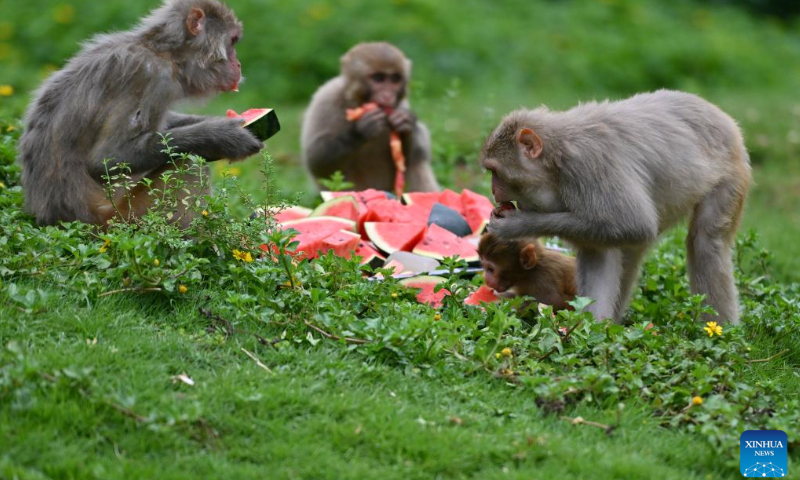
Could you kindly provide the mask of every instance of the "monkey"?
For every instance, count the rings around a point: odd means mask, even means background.
[[[163,151],[161,135],[168,135],[170,144],[176,151],[199,155],[210,161],[222,159],[239,160],[258,153],[264,144],[243,127],[244,120],[181,114],[168,109],[177,101],[188,98],[207,97],[218,92],[237,91],[243,76],[235,47],[242,35],[242,25],[229,7],[216,0],[168,0],[129,31],[95,36],[59,71],[50,76],[36,92],[24,118],[24,131],[18,146],[18,160],[21,165],[25,208],[41,226],[75,220],[103,226],[118,213],[126,217],[143,215],[151,205],[149,189],[140,183],[132,190],[131,209],[125,199],[108,200],[103,187],[107,159],[109,168],[124,162],[135,180],[147,177],[154,187],[164,186],[159,177],[171,167],[170,156]],[[196,188],[199,183],[197,178],[188,178],[189,188]]]
[[[478,251],[485,278],[485,284],[500,294],[507,292],[534,297],[538,302],[553,306],[554,311],[570,308],[568,302],[573,300],[577,292],[576,281],[576,263],[575,258],[544,247],[537,238],[503,239],[488,231],[480,239]]]
[[[438,191],[439,187],[431,167],[431,144],[429,130],[411,111],[407,94],[411,71],[411,61],[396,47],[388,43],[358,43],[340,58],[341,73],[319,88],[313,96],[303,118],[301,133],[301,146],[303,162],[310,175],[317,181],[327,178],[337,171],[341,171],[347,181],[352,182],[356,190],[371,188],[393,191],[396,171],[389,144],[390,131],[398,132],[406,160],[405,182],[408,191]],[[346,119],[346,110],[356,108],[371,102],[381,107],[367,112],[356,121],[351,122]]]
[[[516,201],[519,210],[494,210],[488,229],[500,237],[557,236],[571,243],[577,251],[577,294],[595,300],[588,308],[598,320],[611,319],[621,324],[636,283],[643,257],[659,235],[688,216],[687,261],[692,293],[701,294],[717,314],[704,314],[704,320],[739,323],[738,300],[733,274],[732,248],[751,180],[750,159],[737,123],[716,106],[695,95],[677,91],[661,90],[618,101],[589,102],[565,111],[550,111],[546,107],[510,112],[486,139],[480,157],[481,165],[491,173],[493,194],[497,202]]]

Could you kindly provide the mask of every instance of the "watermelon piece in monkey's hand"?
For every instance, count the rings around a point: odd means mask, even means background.
[[[238,115],[234,110],[227,110],[226,115],[229,118],[241,118],[245,120],[244,127],[251,131],[257,138],[263,142],[275,135],[281,128],[277,115],[273,109],[250,109]]]

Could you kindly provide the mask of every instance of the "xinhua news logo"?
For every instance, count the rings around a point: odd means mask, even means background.
[[[788,473],[788,441],[786,433],[780,430],[747,430],[740,436],[740,472],[745,477],[785,477]]]

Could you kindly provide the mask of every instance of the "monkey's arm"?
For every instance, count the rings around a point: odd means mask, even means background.
[[[440,187],[435,177],[431,164],[431,145],[430,136],[427,128],[423,123],[418,122],[415,127],[413,134],[404,140],[404,149],[406,153],[407,164],[406,177],[408,187],[408,191],[417,191],[426,192],[439,191]]]
[[[199,116],[195,115],[184,114],[176,112],[169,111],[166,115],[166,127],[167,129],[190,125],[192,125],[203,121],[207,119],[208,117]]]
[[[518,238],[528,236],[555,236],[578,243],[589,243],[602,246],[615,246],[633,244],[649,243],[655,240],[658,234],[658,223],[655,215],[648,215],[644,212],[627,211],[615,216],[603,217],[591,214],[581,215],[571,212],[544,213],[514,210],[504,212],[502,217],[493,216],[490,222],[489,229],[498,236],[510,238]]]
[[[224,159],[238,160],[255,154],[263,148],[263,143],[249,131],[242,127],[242,120],[222,117],[213,117],[197,123],[165,129],[162,133],[169,138],[169,145],[179,152],[191,153],[202,157],[209,161]],[[171,158],[164,151],[161,135],[157,132],[146,132],[126,141],[120,135],[97,147],[95,151],[102,155],[99,160],[91,163],[90,174],[98,180],[106,173],[102,158],[110,158],[109,168],[120,163],[128,163],[132,174],[146,173],[165,164]]]

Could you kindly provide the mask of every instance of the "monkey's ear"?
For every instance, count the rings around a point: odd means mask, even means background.
[[[521,249],[520,254],[520,262],[523,269],[529,270],[534,268],[537,263],[536,249],[534,244],[529,244]]]
[[[187,18],[186,23],[188,31],[193,35],[197,35],[203,30],[205,15],[204,11],[201,9],[196,7],[190,8]]]
[[[543,146],[541,138],[530,128],[523,128],[518,132],[517,139],[518,144],[527,158],[534,159],[540,156],[542,152]]]

